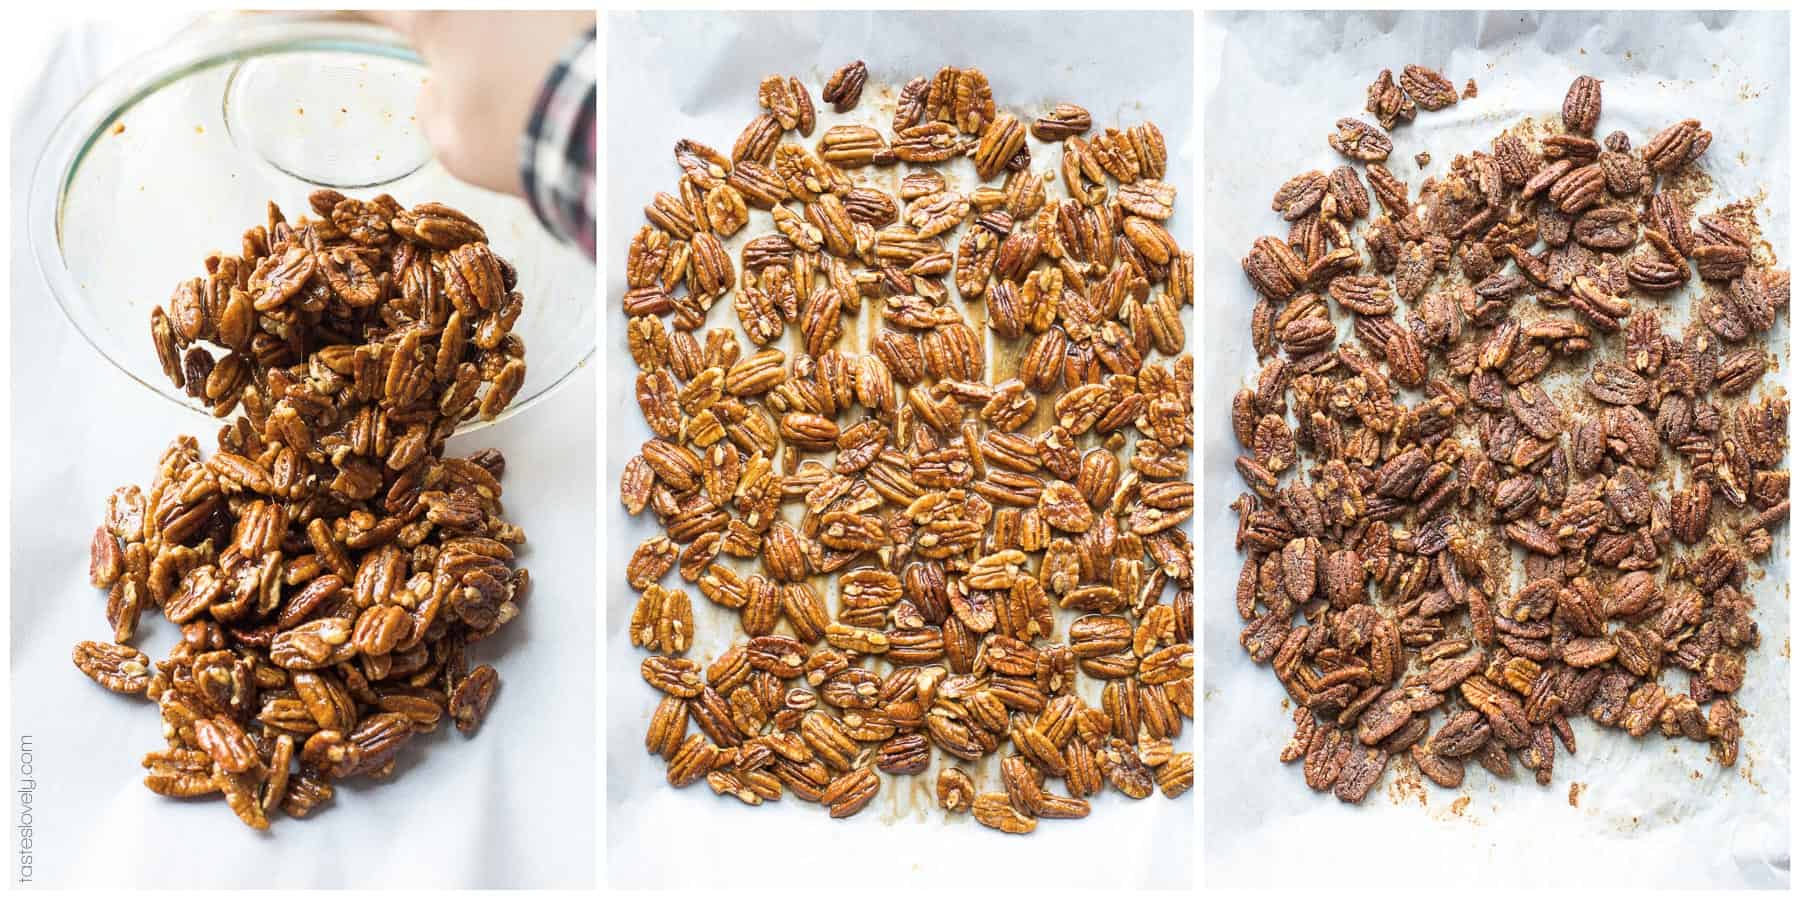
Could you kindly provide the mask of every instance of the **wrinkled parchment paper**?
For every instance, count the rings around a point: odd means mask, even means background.
[[[1187,14],[1128,15],[951,13],[619,14],[609,18],[609,198],[603,247],[610,278],[600,346],[607,367],[605,475],[609,488],[649,433],[637,408],[618,306],[626,244],[644,221],[641,210],[657,191],[674,192],[680,175],[670,152],[677,138],[693,138],[728,153],[743,125],[757,113],[756,84],[765,74],[800,76],[822,109],[810,146],[831,123],[868,122],[889,133],[893,97],[905,81],[947,65],[977,65],[989,75],[996,103],[1026,121],[1055,101],[1080,102],[1101,126],[1155,120],[1169,145],[1168,178],[1182,193],[1171,229],[1186,247],[1193,221],[1191,19]],[[635,598],[618,573],[635,544],[659,532],[652,515],[631,518],[610,502],[601,512],[607,547],[606,575],[608,880],[614,887],[714,887],[769,883],[797,872],[811,885],[1029,885],[1178,887],[1192,883],[1193,792],[1174,802],[1159,795],[1133,802],[1108,789],[1084,822],[1043,821],[1027,841],[1005,836],[963,818],[947,824],[930,799],[938,767],[951,760],[942,752],[924,776],[884,780],[883,792],[858,816],[839,823],[818,806],[789,798],[753,811],[699,783],[679,791],[668,788],[662,759],[644,753],[643,734],[658,697],[637,674],[644,653],[631,647],[625,631]],[[824,81],[836,68],[858,58],[871,69],[860,107],[842,120],[816,99]],[[698,634],[692,657],[708,662],[740,633],[736,618],[685,585],[694,599]],[[770,230],[768,214],[753,210],[751,225],[726,245],[734,260],[744,239]],[[997,756],[970,770],[984,790],[999,790]],[[1033,170],[1054,172],[1061,155],[1033,141]],[[708,325],[736,323],[727,299],[713,308]],[[853,172],[887,187],[902,168]],[[847,329],[862,335],[878,314],[867,305]],[[975,185],[973,167],[965,161],[953,176],[964,191]],[[1191,727],[1176,748],[1195,749]]]
[[[1411,157],[1427,148],[1434,157],[1425,174],[1443,174],[1455,154],[1480,147],[1521,116],[1557,118],[1569,81],[1583,72],[1604,80],[1600,136],[1622,128],[1636,145],[1679,118],[1698,117],[1716,136],[1702,163],[1715,188],[1696,214],[1744,197],[1754,200],[1764,236],[1785,267],[1788,260],[1789,61],[1785,13],[1235,13],[1208,15],[1203,22],[1202,80],[1206,106],[1206,295],[1219,353],[1202,361],[1197,380],[1218,429],[1200,428],[1207,475],[1205,568],[1219,588],[1205,599],[1206,881],[1209,887],[1346,882],[1372,885],[1398,873],[1415,886],[1787,886],[1789,879],[1789,692],[1788,531],[1777,532],[1766,579],[1753,583],[1762,637],[1739,699],[1748,712],[1738,766],[1723,770],[1707,758],[1707,745],[1653,735],[1641,741],[1576,720],[1577,756],[1558,753],[1552,786],[1539,788],[1525,772],[1504,783],[1472,763],[1460,791],[1416,787],[1421,777],[1398,759],[1359,809],[1306,789],[1297,763],[1284,769],[1275,758],[1292,732],[1285,694],[1266,667],[1254,666],[1240,648],[1230,590],[1242,561],[1230,546],[1236,518],[1225,507],[1242,488],[1231,464],[1238,450],[1227,428],[1229,397],[1257,371],[1247,336],[1254,296],[1237,262],[1259,234],[1286,234],[1269,201],[1285,178],[1310,168],[1328,170],[1343,161],[1325,143],[1337,117],[1363,115],[1364,90],[1380,70],[1417,62],[1440,70],[1458,86],[1476,78],[1480,96],[1397,129],[1390,168],[1416,189],[1422,178]],[[1787,366],[1785,319],[1769,338],[1782,370]],[[1766,377],[1760,392],[1785,380],[1780,370]],[[1684,301],[1672,317],[1686,322]]]
[[[134,18],[131,25],[87,26],[60,36],[39,83],[24,86],[12,132],[13,253],[11,274],[12,411],[11,671],[13,750],[26,734],[33,743],[35,885],[47,887],[259,888],[580,888],[592,886],[595,870],[592,546],[594,542],[594,370],[578,372],[557,395],[514,419],[449,442],[453,454],[497,446],[507,455],[504,504],[529,537],[520,558],[535,582],[520,617],[494,638],[469,649],[473,662],[494,664],[502,682],[478,735],[467,739],[448,724],[411,740],[389,784],[356,779],[339,786],[336,800],[305,822],[271,814],[271,831],[260,835],[240,824],[222,800],[175,801],[154,795],[142,785],[141,755],[163,745],[160,718],[150,702],[112,694],[91,683],[69,661],[76,640],[106,640],[105,595],[87,584],[88,543],[111,490],[123,484],[148,485],[161,452],[177,434],[194,434],[210,453],[220,422],[159,400],[100,358],[58,311],[27,250],[23,211],[31,168],[57,117],[99,77],[181,25],[156,33]],[[139,645],[156,660],[176,639],[176,629],[156,614],[145,614]]]

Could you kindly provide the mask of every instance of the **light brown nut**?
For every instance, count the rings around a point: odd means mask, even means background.
[[[75,646],[73,657],[76,667],[101,686],[117,693],[142,695],[151,682],[151,671],[148,656],[132,647],[84,640]]]
[[[488,665],[483,665],[469,672],[456,687],[450,697],[448,710],[459,731],[466,735],[475,733],[491,704],[498,685],[497,671]]]
[[[975,819],[983,825],[1010,834],[1029,834],[1036,829],[1036,819],[1013,808],[1006,793],[984,793],[976,796],[971,809]]]
[[[836,112],[845,113],[856,107],[860,99],[867,77],[867,66],[863,61],[858,60],[840,68],[830,76],[825,85],[821,97],[825,102],[831,104]]]

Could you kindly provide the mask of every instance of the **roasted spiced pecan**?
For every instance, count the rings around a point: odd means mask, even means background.
[[[1409,65],[1404,68],[1399,80],[1400,87],[1423,109],[1430,111],[1441,110],[1458,102],[1457,90],[1451,81],[1435,71],[1418,65]]]
[[[1391,131],[1398,124],[1411,121],[1416,117],[1417,105],[1395,82],[1391,70],[1384,69],[1367,89],[1367,101],[1366,110],[1375,117],[1382,127]]]
[[[1574,753],[1573,716],[1637,736],[1712,741],[1718,763],[1732,766],[1743,731],[1736,703],[1756,641],[1747,594],[1751,560],[1771,553],[1770,525],[1785,521],[1787,400],[1763,394],[1772,349],[1756,342],[1785,309],[1788,274],[1773,268],[1756,219],[1741,202],[1695,217],[1706,190],[1682,173],[1714,140],[1695,118],[1678,121],[1641,144],[1618,132],[1599,138],[1601,82],[1584,74],[1563,97],[1560,134],[1516,126],[1412,190],[1385,165],[1392,137],[1356,119],[1342,119],[1326,143],[1356,165],[1269,178],[1271,211],[1292,224],[1254,242],[1241,265],[1255,295],[1249,340],[1262,368],[1226,405],[1244,489],[1232,502],[1243,561],[1232,600],[1250,662],[1269,665],[1295,707],[1295,731],[1278,758],[1301,761],[1307,786],[1361,803],[1396,755],[1437,786],[1459,788],[1469,759],[1505,778],[1518,760],[1543,785],[1553,780],[1556,743]],[[1044,479],[1039,514],[1070,546],[1069,566],[1046,577],[1062,605],[1086,612],[1071,629],[1070,651],[1084,674],[1110,679],[1102,704],[1115,730],[1150,726],[1143,691],[1181,673],[1168,665],[1182,645],[1126,631],[1116,597],[1087,586],[1091,537],[1058,481]],[[1366,109],[1384,129],[1477,95],[1426,69],[1409,65],[1397,80],[1385,70],[1367,88]],[[1059,423],[1084,431],[1105,384],[1066,364]],[[1656,296],[1693,286],[1696,319],[1685,333],[1670,333]],[[1153,539],[1164,487],[1140,484],[1132,532]],[[1012,807],[1043,817],[1031,780],[1008,780]],[[1131,759],[1099,745],[1097,759],[1133,790]],[[1369,192],[1383,211],[1355,236],[1348,223],[1370,214]],[[1577,372],[1580,391],[1560,391],[1555,372]],[[1139,742],[1140,762],[1163,758],[1159,744]]]

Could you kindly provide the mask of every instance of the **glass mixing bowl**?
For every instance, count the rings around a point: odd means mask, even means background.
[[[71,323],[104,358],[156,394],[195,412],[210,415],[163,375],[149,334],[150,314],[183,279],[204,275],[203,260],[213,250],[237,253],[244,229],[266,221],[265,204],[275,200],[290,219],[312,214],[306,196],[322,186],[365,198],[388,192],[406,206],[433,200],[462,210],[484,226],[494,251],[515,265],[526,304],[514,330],[525,341],[528,376],[502,420],[547,397],[594,354],[595,268],[585,255],[546,234],[523,201],[459,183],[432,159],[413,113],[419,88],[427,76],[417,57],[384,28],[326,18],[235,14],[205,22],[110,74],[61,120],[37,164],[30,189],[28,227],[33,256],[53,296]],[[463,432],[488,424],[471,420]]]

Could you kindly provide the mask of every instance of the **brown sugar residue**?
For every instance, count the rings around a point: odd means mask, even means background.
[[[1771,268],[1779,264],[1773,246],[1765,237],[1756,211],[1767,203],[1766,189],[1759,189],[1755,194],[1732,201],[1719,207],[1714,213],[1743,230],[1751,245],[1752,261],[1761,266]]]
[[[111,129],[111,134],[117,135],[118,134],[122,134],[126,129],[124,122],[116,122]]]
[[[1569,787],[1568,796],[1568,803],[1573,808],[1579,808],[1580,802],[1580,797],[1586,786],[1583,782],[1572,782]]]
[[[1515,137],[1529,144],[1537,143],[1544,136],[1560,133],[1561,129],[1559,122],[1554,123],[1547,120],[1541,120],[1531,116],[1525,116],[1516,121],[1514,125],[1504,130],[1503,134]]]
[[[1673,174],[1665,175],[1661,192],[1672,196],[1690,210],[1694,209],[1713,192],[1713,184],[1710,176],[1704,172],[1701,166],[1693,165],[1680,166]]]
[[[1724,204],[1717,209],[1716,214],[1742,229],[1746,232],[1746,236],[1753,242],[1761,242],[1762,238],[1761,226],[1755,211],[1766,199],[1766,195],[1760,190],[1757,195],[1737,199]]]
[[[1451,803],[1450,808],[1451,813],[1457,816],[1463,816],[1471,800],[1471,796],[1465,795],[1458,798]]]
[[[1740,753],[1738,764],[1735,769],[1742,780],[1748,784],[1759,793],[1767,795],[1768,791],[1757,779],[1756,774],[1758,759],[1747,750]]]
[[[1465,99],[1475,99],[1478,95],[1478,87],[1474,78],[1469,78],[1466,83],[1462,96]]]
[[[1417,769],[1408,766],[1397,771],[1387,788],[1387,793],[1391,802],[1397,805],[1415,801],[1423,808],[1428,805],[1427,794]]]

